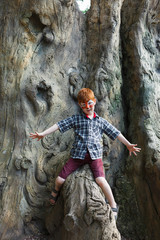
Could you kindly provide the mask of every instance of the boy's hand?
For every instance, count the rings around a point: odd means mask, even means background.
[[[132,151],[134,155],[137,156],[136,152],[140,152],[141,150],[141,148],[137,148],[137,146],[136,148],[137,144],[129,144],[131,145],[127,145],[127,147],[129,151],[129,154],[131,157]]]
[[[33,139],[36,139],[37,137],[37,141],[41,140],[44,136],[40,133],[36,132],[34,133],[30,133],[30,137]]]
[[[129,151],[129,154],[131,157],[132,151],[134,155],[137,156],[136,152],[140,152],[141,150],[141,148],[137,148],[137,146],[136,148],[137,144],[132,144],[120,133],[117,138],[120,140],[118,141],[120,141],[126,146]]]

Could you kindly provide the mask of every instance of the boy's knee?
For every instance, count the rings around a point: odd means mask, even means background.
[[[56,182],[58,185],[62,185],[65,181],[65,179],[64,179],[59,176],[56,178]]]
[[[103,186],[105,181],[106,181],[104,177],[97,177],[95,180],[96,182],[100,187]]]

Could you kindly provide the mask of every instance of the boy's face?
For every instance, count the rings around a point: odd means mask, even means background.
[[[79,103],[79,105],[84,113],[88,115],[93,115],[94,114],[94,110],[96,102],[96,99],[92,100],[87,101],[89,102],[83,102]]]

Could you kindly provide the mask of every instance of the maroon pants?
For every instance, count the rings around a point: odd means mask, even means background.
[[[61,178],[66,179],[68,175],[69,175],[81,166],[85,164],[89,164],[89,165],[94,176],[94,178],[101,177],[105,177],[104,171],[103,168],[103,163],[101,157],[100,159],[92,160],[89,153],[87,153],[84,160],[80,159],[76,159],[70,158],[66,163],[61,171],[59,175]]]

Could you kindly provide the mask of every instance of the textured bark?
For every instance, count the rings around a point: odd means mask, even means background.
[[[108,120],[124,133],[128,132],[129,139],[142,147],[142,153],[136,158],[128,158],[121,143],[110,141],[106,136],[103,137],[104,153],[103,159],[107,179],[115,191],[117,200],[121,207],[118,225],[120,232],[133,240],[142,239],[149,239],[159,240],[159,153],[159,116],[160,110],[159,89],[159,79],[160,67],[159,62],[160,40],[159,1],[135,0],[92,0],[91,8],[85,15],[80,12],[74,0],[20,0],[6,1],[0,0],[0,9],[1,28],[0,35],[0,102],[1,106],[0,125],[0,236],[1,240],[17,240],[29,235],[48,234],[48,239],[61,240],[91,240],[119,240],[121,237],[110,208],[105,202],[104,197],[96,183],[88,166],[84,166],[69,176],[63,187],[58,201],[55,207],[48,207],[47,202],[56,177],[67,159],[72,145],[74,136],[72,131],[62,134],[58,132],[45,138],[40,142],[34,141],[29,138],[29,133],[36,130],[40,132],[58,121],[79,111],[76,101],[77,92],[83,87],[90,87],[95,93],[97,99],[96,112]],[[148,232],[143,229],[147,226]]]
[[[109,205],[105,201],[103,196],[94,180],[91,172],[88,165],[81,168],[68,177],[66,182],[63,188],[60,198],[57,203],[55,208],[49,210],[47,216],[46,221],[46,225],[48,230],[53,238],[50,239],[60,239],[67,240],[71,239],[76,240],[87,239],[85,240],[94,239],[101,239],[105,240],[114,239],[116,240],[121,238],[116,226],[114,216]],[[56,216],[60,214],[61,212],[61,218],[60,215],[58,221]]]
[[[142,148],[142,152],[135,161],[128,162],[128,170],[132,175],[134,183],[136,187],[136,192],[138,204],[149,233],[149,239],[159,239],[160,234],[159,223],[160,207],[158,202],[160,197],[159,178],[160,170],[159,172],[160,156],[159,152],[160,146],[160,137],[159,133],[160,125],[158,120],[160,112],[159,106],[160,86],[159,73],[160,49],[159,45],[160,33],[160,22],[159,17],[160,9],[160,5],[159,1],[145,1],[125,1],[123,6],[122,17],[123,60],[124,86],[124,93],[127,99],[126,104],[128,112],[128,120],[129,134],[134,141],[138,141]]]

